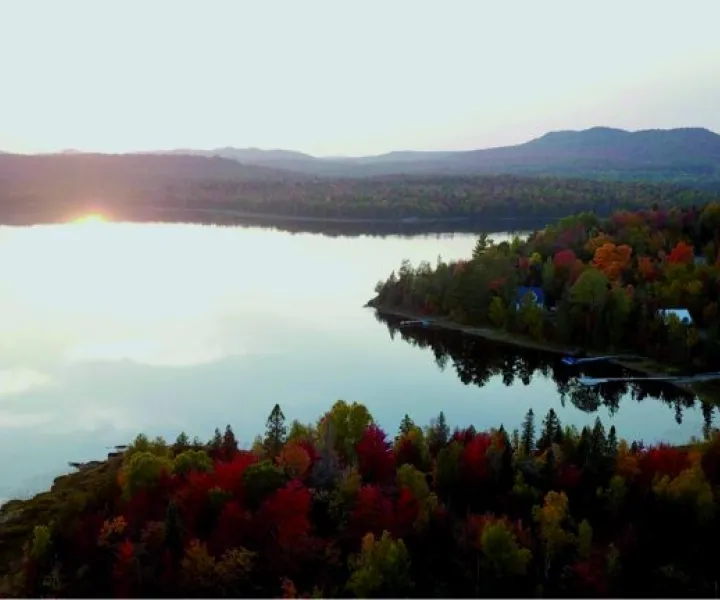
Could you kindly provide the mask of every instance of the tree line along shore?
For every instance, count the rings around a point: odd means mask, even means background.
[[[423,175],[390,175],[382,177],[324,178],[297,175],[291,177],[255,166],[246,168],[232,161],[220,168],[210,159],[200,157],[126,156],[113,157],[88,155],[79,157],[24,157],[17,166],[8,156],[4,160],[13,163],[0,168],[0,222],[8,223],[61,221],[76,213],[99,212],[134,220],[157,219],[170,212],[179,212],[201,221],[237,218],[285,221],[360,220],[385,222],[421,219],[443,220],[449,223],[462,220],[515,219],[520,214],[529,218],[549,220],[584,211],[605,215],[620,209],[632,210],[656,204],[661,207],[702,205],[720,198],[718,191],[692,189],[678,185],[509,175],[457,176]]]
[[[376,286],[376,295],[368,304],[388,311],[429,318],[467,328],[494,328],[496,337],[522,336],[548,348],[581,348],[591,353],[633,352],[650,358],[654,363],[684,369],[719,369],[718,348],[720,329],[720,260],[720,203],[711,203],[699,208],[651,208],[635,211],[619,211],[604,219],[589,212],[567,217],[531,234],[528,238],[494,244],[483,233],[468,259],[445,262],[439,257],[435,266],[425,261],[414,267],[407,261]]]

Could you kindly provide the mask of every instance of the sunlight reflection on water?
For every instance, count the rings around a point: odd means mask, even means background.
[[[208,439],[215,427],[231,423],[239,438],[248,444],[262,429],[271,405],[279,401],[289,419],[314,420],[338,398],[364,402],[391,434],[406,411],[422,424],[443,409],[451,423],[517,427],[531,404],[539,415],[560,402],[555,383],[535,375],[529,389],[519,383],[507,388],[495,377],[482,388],[462,385],[451,367],[440,373],[428,352],[389,338],[387,331],[364,306],[377,282],[407,258],[417,261],[467,257],[475,243],[474,235],[334,238],[259,229],[173,224],[136,224],[93,221],[50,226],[0,227],[0,453],[0,496],[44,487],[72,461],[102,457],[110,445],[125,443],[139,431],[174,437],[181,429]],[[649,439],[653,435],[686,438],[699,433],[703,419],[689,410],[681,427],[674,423],[672,409],[649,400],[641,403],[628,401],[613,418],[620,432]],[[594,416],[569,407],[562,416],[578,424],[593,422]]]

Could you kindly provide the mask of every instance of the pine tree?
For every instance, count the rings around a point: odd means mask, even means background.
[[[273,408],[267,420],[266,429],[266,434],[264,442],[265,450],[270,457],[274,457],[278,456],[287,438],[287,427],[285,424],[285,417],[279,405],[277,403]]]
[[[444,412],[441,411],[436,419],[432,419],[430,425],[427,430],[427,439],[429,448],[432,455],[434,456],[442,449],[447,446],[450,438],[450,430],[445,417]]]
[[[231,460],[234,456],[238,449],[238,444],[231,426],[228,424],[226,427],[221,446],[221,452],[225,460]]]
[[[190,441],[189,437],[185,432],[181,432],[176,439],[175,443],[173,445],[173,453],[177,455],[181,453],[190,448]]]
[[[609,455],[614,457],[617,453],[618,443],[615,425],[611,425],[607,439],[607,450]]]
[[[534,413],[531,407],[525,417],[522,428],[521,439],[521,444],[525,455],[529,456],[532,452],[534,448],[535,436],[535,430]]]
[[[501,426],[499,433],[503,446],[500,471],[499,482],[501,489],[511,489],[514,481],[513,454],[513,448],[504,428]]]
[[[550,447],[552,443],[560,443],[562,440],[562,428],[558,417],[553,408],[550,408],[543,422],[543,429],[540,438],[538,439],[537,448],[541,451]],[[560,442],[558,442],[558,438],[560,438]]]
[[[447,423],[446,418],[443,411],[441,411],[438,416],[437,423],[438,442],[442,445],[442,447],[446,446],[449,441],[450,429]]]
[[[473,249],[472,256],[473,259],[477,259],[483,255],[487,250],[492,243],[492,242],[488,240],[489,237],[487,233],[481,233],[479,236]]]
[[[520,434],[518,429],[517,428],[513,430],[511,437],[511,444],[514,452],[516,452],[520,449],[521,445]]]
[[[398,438],[400,438],[407,435],[415,428],[415,424],[408,414],[405,414],[403,418],[399,427],[399,431]]]
[[[605,455],[607,448],[607,441],[603,425],[599,417],[596,418],[591,436],[591,453],[593,457],[597,457]]]
[[[213,437],[208,444],[210,452],[211,457],[216,458],[218,457],[221,451],[223,439],[222,435],[218,427],[217,429],[216,427]]]
[[[580,465],[584,465],[590,456],[592,444],[591,436],[592,437],[590,429],[586,426],[584,426],[581,432],[579,441],[577,445],[577,463]]]

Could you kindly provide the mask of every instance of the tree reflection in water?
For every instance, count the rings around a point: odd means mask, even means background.
[[[525,387],[531,384],[534,377],[552,378],[556,385],[562,406],[568,401],[581,411],[592,414],[604,406],[612,416],[618,411],[621,398],[628,397],[639,402],[649,398],[660,401],[674,409],[676,422],[681,425],[683,417],[683,409],[691,409],[699,402],[703,415],[705,431],[711,430],[715,410],[713,405],[702,401],[696,396],[670,384],[661,382],[607,382],[594,387],[581,386],[577,381],[578,376],[607,377],[638,376],[618,366],[608,363],[569,368],[561,363],[556,355],[495,343],[454,332],[429,329],[409,328],[399,329],[399,319],[389,318],[375,312],[376,319],[387,327],[392,340],[398,335],[406,342],[414,346],[431,349],[436,364],[441,371],[451,362],[459,378],[465,385],[474,384],[480,387],[485,385],[494,377],[501,376],[504,385],[511,386],[519,379]]]

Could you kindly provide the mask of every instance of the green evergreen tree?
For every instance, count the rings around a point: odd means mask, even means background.
[[[476,260],[485,254],[487,250],[492,244],[487,233],[481,233],[478,238],[472,252],[472,258]]]
[[[268,455],[273,458],[279,455],[287,438],[287,427],[285,424],[285,417],[279,405],[275,404],[267,420],[266,427],[266,435],[264,441],[265,450]]]
[[[581,432],[579,441],[577,445],[577,458],[576,462],[580,465],[584,465],[590,456],[592,445],[591,438],[592,434],[589,428],[586,425]]]
[[[531,407],[525,417],[522,428],[521,439],[521,443],[524,453],[529,456],[534,451],[535,437],[535,428],[534,413]]]
[[[398,438],[402,437],[410,433],[415,426],[414,421],[410,418],[408,414],[405,414],[403,418],[399,427],[399,431]]]
[[[176,455],[180,454],[186,450],[190,449],[191,445],[189,437],[185,432],[181,432],[177,437],[175,442],[173,445],[173,454]]]
[[[284,471],[268,460],[250,465],[243,474],[243,481],[245,488],[247,506],[253,510],[257,510],[265,499],[275,491],[283,486],[286,482],[287,478]]]
[[[208,444],[211,454],[214,457],[218,456],[221,450],[223,438],[219,428],[216,428],[212,437]]]
[[[429,448],[432,455],[436,455],[439,451],[447,446],[450,438],[450,430],[445,417],[444,412],[441,411],[436,419],[432,419],[430,425],[427,430],[427,439]]]
[[[610,456],[616,456],[618,448],[618,443],[615,425],[611,425],[607,439],[607,451]]]
[[[514,452],[520,449],[521,445],[520,434],[518,429],[517,428],[513,430],[511,437],[511,444]]]
[[[606,455],[607,449],[607,441],[604,428],[599,417],[596,418],[591,436],[591,445],[590,449],[592,457],[595,458]]]
[[[231,460],[237,451],[238,449],[238,444],[233,431],[229,423],[226,427],[221,446],[222,456],[227,460]]]
[[[550,447],[554,443],[562,443],[562,428],[558,417],[553,408],[550,408],[543,422],[543,429],[540,438],[538,439],[537,446],[538,450],[542,451]]]
[[[498,433],[500,434],[503,448],[502,452],[499,482],[501,489],[511,489],[514,482],[513,453],[513,447],[502,425]]]

